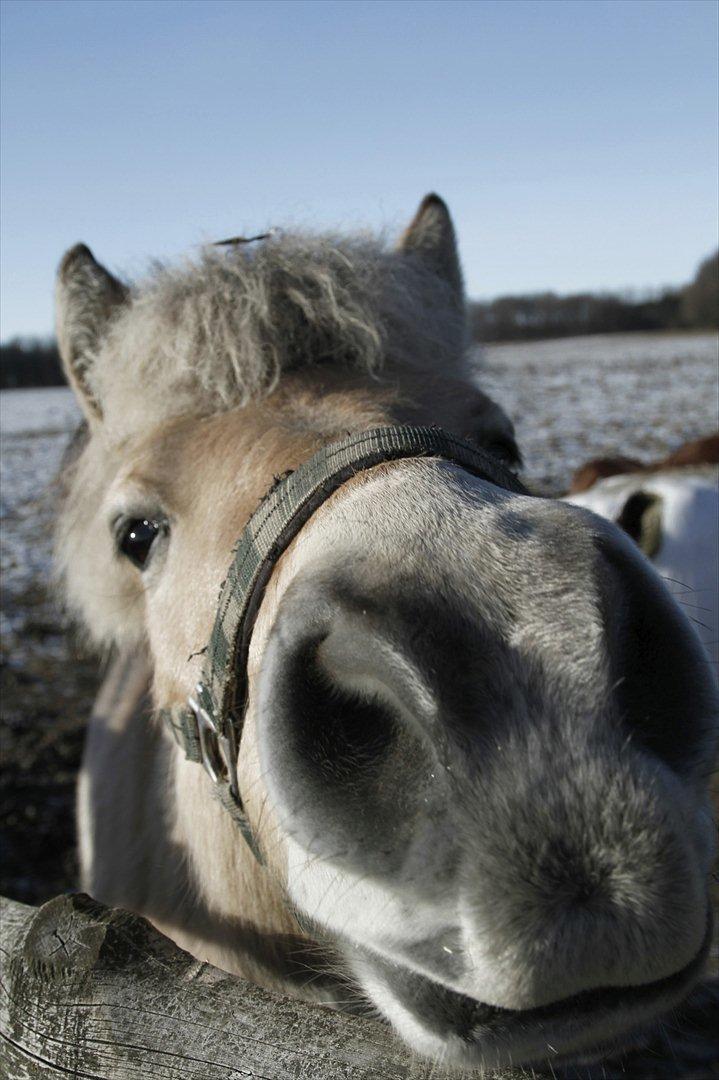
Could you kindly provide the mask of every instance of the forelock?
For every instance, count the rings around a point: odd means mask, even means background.
[[[163,402],[163,411],[214,410],[237,406],[262,397],[274,388],[284,372],[311,365],[336,364],[374,376],[385,368],[410,367],[458,374],[465,357],[465,316],[449,286],[416,255],[390,250],[378,238],[289,233],[251,245],[204,248],[196,259],[174,266],[155,264],[146,278],[133,288],[130,304],[111,329],[95,365],[95,388],[104,402],[119,394],[126,401],[139,392]]]

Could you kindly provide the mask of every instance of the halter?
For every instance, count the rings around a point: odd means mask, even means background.
[[[206,650],[202,676],[185,707],[163,710],[161,714],[189,760],[202,764],[213,783],[216,796],[235,821],[258,861],[263,862],[239,793],[236,765],[248,701],[248,658],[251,636],[262,598],[277,561],[315,511],[352,476],[386,462],[410,458],[432,457],[448,461],[495,485],[518,494],[528,494],[518,478],[491,455],[436,427],[392,426],[362,432],[323,447],[296,469],[278,478],[247,523],[235,547],[232,562],[221,589],[214,626]]]

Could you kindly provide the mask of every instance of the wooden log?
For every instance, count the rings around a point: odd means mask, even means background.
[[[0,941],[3,963],[2,979],[0,1075],[25,1080],[66,1075],[114,1080],[249,1080],[429,1080],[438,1074],[431,1064],[418,1061],[382,1024],[272,994],[195,960],[152,928],[145,920],[120,910],[108,910],[82,894],[57,897],[38,910],[2,900]]]
[[[382,1024],[272,994],[193,959],[136,915],[105,908],[83,894],[58,897],[36,910],[6,899],[0,902],[0,1076],[13,1080],[34,1080],[71,1076],[87,1080],[358,1080],[437,1080],[441,1077],[477,1079],[477,1072],[447,1071],[417,1058]],[[681,1016],[676,1014],[654,1045],[615,1064],[616,1069],[606,1063],[589,1072],[571,1071],[572,1076],[638,1078],[719,1076],[715,1023],[719,1017],[719,985],[703,986]],[[500,1080],[517,1080],[521,1074],[505,1071]]]

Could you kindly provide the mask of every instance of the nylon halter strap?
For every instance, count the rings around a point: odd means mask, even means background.
[[[202,677],[186,706],[161,712],[188,759],[202,764],[213,782],[215,794],[233,818],[256,857],[262,860],[240,796],[237,775],[237,760],[247,704],[248,688],[247,666],[251,635],[264,592],[278,559],[320,505],[353,475],[386,462],[408,458],[431,457],[448,461],[493,484],[519,494],[528,493],[517,478],[491,455],[436,427],[396,426],[364,431],[324,447],[295,470],[278,479],[249,520],[236,544],[227,578],[222,585],[214,627],[206,650]]]

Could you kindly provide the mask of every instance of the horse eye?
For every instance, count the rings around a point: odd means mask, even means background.
[[[161,530],[162,524],[157,521],[146,519],[134,519],[125,523],[119,535],[119,551],[129,559],[139,569],[144,569],[148,559],[154,542]]]

